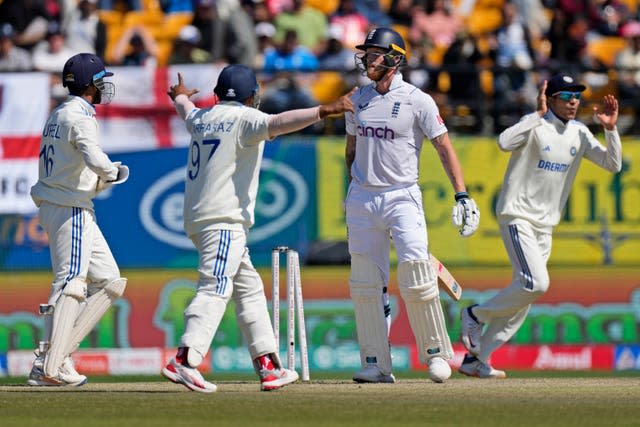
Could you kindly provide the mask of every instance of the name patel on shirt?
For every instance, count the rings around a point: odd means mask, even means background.
[[[539,160],[537,167],[544,170],[552,172],[566,172],[568,169],[570,165],[565,163],[559,163],[551,162],[543,160]]]
[[[230,122],[223,122],[215,123],[217,122],[209,123],[198,123],[194,124],[193,130],[197,133],[214,132],[231,132],[232,128],[235,123],[234,121]]]
[[[55,139],[60,139],[60,126],[58,123],[52,122],[48,122],[45,126],[43,130],[42,136],[45,137],[49,137]]]

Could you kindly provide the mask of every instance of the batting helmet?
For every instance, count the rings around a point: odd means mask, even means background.
[[[89,53],[80,53],[68,59],[63,68],[62,76],[63,86],[73,88],[82,88],[104,77],[108,77],[113,75],[113,73],[106,71],[105,67],[101,59],[96,55]]]
[[[399,33],[392,29],[384,27],[380,27],[370,31],[367,35],[364,43],[356,46],[357,49],[362,50],[369,48],[375,47],[384,49],[396,54],[406,55],[406,47],[403,39]]]
[[[259,89],[256,77],[254,71],[245,65],[237,64],[226,66],[220,73],[214,92],[220,100],[227,101],[234,101],[243,102],[256,93]]]

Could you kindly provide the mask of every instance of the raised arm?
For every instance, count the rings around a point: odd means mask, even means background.
[[[188,89],[185,85],[181,73],[178,73],[178,84],[171,86],[167,93],[174,102],[177,112],[184,121],[190,111],[197,107],[188,99],[193,95],[200,91],[197,89]]]

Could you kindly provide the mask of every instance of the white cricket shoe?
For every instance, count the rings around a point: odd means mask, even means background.
[[[482,332],[483,323],[479,321],[473,314],[472,309],[475,305],[461,309],[461,337],[464,345],[469,352],[474,355],[478,355],[480,351],[480,343]]]
[[[298,380],[299,376],[295,371],[279,367],[279,362],[276,355],[266,354],[257,357],[254,361],[254,367],[260,379],[261,387],[261,391],[270,391],[279,389]]]
[[[373,364],[366,364],[361,370],[355,373],[353,377],[353,381],[360,383],[395,383],[396,379],[392,373],[385,374],[379,369],[377,365]]]
[[[429,376],[432,381],[438,383],[442,383],[446,380],[451,377],[451,368],[446,360],[441,357],[433,357],[427,361]]]
[[[283,368],[277,368],[270,370],[261,370],[259,373],[262,391],[270,391],[279,389],[298,380],[299,376],[295,371]]]
[[[504,371],[495,369],[488,364],[481,361],[474,356],[466,354],[463,362],[459,368],[459,372],[464,375],[474,377],[485,379],[502,379],[506,378],[506,374]]]
[[[36,350],[35,353],[36,357],[27,381],[27,384],[31,386],[81,386],[87,383],[87,377],[78,373],[75,369],[73,362],[70,356],[67,356],[64,360],[62,365],[59,369],[58,375],[54,377],[48,376],[44,373],[44,363],[46,353]]]
[[[181,384],[191,390],[204,393],[211,393],[217,391],[217,386],[210,382],[206,381],[198,370],[181,364],[176,361],[173,357],[162,370],[162,375],[174,383]]]
[[[74,363],[71,357],[67,356],[64,360],[63,363],[59,369],[59,378],[66,382],[70,385],[79,386],[87,383],[87,377],[84,375],[78,373],[75,368]]]

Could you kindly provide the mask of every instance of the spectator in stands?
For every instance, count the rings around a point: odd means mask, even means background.
[[[466,32],[460,32],[444,54],[442,67],[449,77],[449,89],[446,94],[447,98],[446,104],[455,110],[460,106],[467,106],[471,113],[472,125],[469,130],[474,133],[487,133],[491,130],[485,119],[488,108],[485,94],[481,88],[479,63],[486,59],[486,55],[482,53],[478,46],[477,39]]]
[[[288,30],[285,35],[285,40],[274,49],[270,49],[265,52],[265,62],[263,70],[265,79],[265,89],[262,99],[261,111],[273,114],[287,110],[301,108],[309,108],[318,104],[305,85],[299,83],[299,79],[304,78],[299,72],[317,71],[318,67],[318,61],[311,51],[298,43],[296,30]]]
[[[169,64],[199,64],[206,63],[211,61],[211,57],[210,53],[198,47],[201,40],[201,35],[198,29],[192,25],[185,25],[180,31],[174,43],[173,50],[169,60]]]
[[[640,111],[640,22],[636,21],[631,21],[621,28],[621,34],[627,41],[627,46],[617,54],[615,61],[615,65],[618,71],[617,85],[621,106],[632,106],[636,117],[639,117]],[[635,124],[632,133],[636,133],[640,128],[640,124]],[[638,120],[634,120],[634,124],[638,122]]]
[[[619,0],[594,0],[595,17],[590,26],[591,30],[591,37],[608,36],[618,36],[620,29],[630,18],[630,13],[626,4]]]
[[[254,24],[251,18],[241,5],[239,0],[198,0],[195,14],[192,24],[200,30],[203,38],[200,47],[210,52],[213,60],[233,64],[240,64],[252,66],[257,52],[257,38],[254,32]]]
[[[35,69],[52,73],[62,73],[63,68],[67,60],[79,52],[74,50],[66,45],[66,39],[62,32],[59,24],[54,21],[50,21],[48,27],[46,40],[42,41],[36,45],[33,51],[33,64]]]
[[[215,16],[215,0],[196,0],[193,18],[191,24],[199,30],[201,34],[201,40],[199,47],[209,52],[213,52],[213,45],[214,33],[213,24]]]
[[[153,37],[144,26],[134,26],[126,29],[114,47],[113,60],[113,65],[136,66],[145,66],[154,67],[157,65],[158,47]]]
[[[548,34],[548,38],[551,45],[550,60],[550,67],[555,72],[561,72],[577,75],[580,71],[580,65],[584,56],[587,44],[587,35],[589,31],[589,26],[588,11],[582,2],[575,2],[568,0],[556,0],[553,16]]]
[[[354,49],[356,45],[361,44],[367,34],[369,27],[369,23],[366,17],[356,10],[355,0],[341,0],[338,8],[329,18],[329,22],[332,27],[338,28],[341,33],[341,44],[350,49]],[[351,59],[353,63],[353,53]]]
[[[412,16],[416,6],[416,1],[412,0],[392,0],[387,13],[395,25],[399,25],[407,29],[411,27],[412,21]]]
[[[523,22],[527,23],[533,40],[540,40],[544,38],[550,26],[550,20],[544,8],[543,1],[547,2],[548,0],[510,0],[516,7]]]
[[[11,24],[9,22],[0,24],[0,72],[20,72],[29,71],[33,68],[31,55],[28,51],[16,46],[13,42],[13,38],[15,33]]]
[[[143,9],[142,4],[142,0],[125,0],[120,3],[124,3],[128,10],[134,11],[138,11]],[[115,5],[119,0],[99,0],[99,9],[104,10],[113,10]]]
[[[534,57],[528,28],[520,19],[516,6],[512,3],[506,2],[503,7],[502,12],[503,22],[490,41],[491,54],[495,61],[494,76],[494,131],[499,132],[514,124],[519,118],[535,107],[532,103],[536,98],[537,90],[531,74],[534,64]]]
[[[268,74],[273,74],[279,72],[292,72],[303,71],[301,72],[316,71],[318,68],[318,59],[309,49],[299,43],[298,38],[298,33],[294,30],[287,30],[283,43],[277,44],[276,48],[268,50],[265,54],[265,63],[262,71]]]
[[[48,23],[53,20],[46,7],[44,0],[4,0],[0,2],[0,20],[11,23],[15,32],[14,40],[14,44],[23,48],[30,50],[39,42],[45,39],[47,35]]]
[[[304,0],[292,0],[292,4],[274,18],[273,22],[276,29],[276,34],[275,39],[276,43],[282,43],[288,31],[292,30],[296,32],[300,44],[315,53],[321,48],[320,44],[325,36],[328,23],[327,17],[320,11],[304,4]]]
[[[334,24],[332,24],[328,27],[327,34],[327,38],[324,50],[318,55],[319,67],[321,70],[344,71],[351,71],[355,69],[354,54],[352,50],[346,48],[343,44],[343,27]]]
[[[355,0],[356,6],[357,11],[364,15],[369,23],[370,22],[373,26],[380,27],[387,27],[392,25],[393,23],[390,17],[381,9],[379,0]]]
[[[418,6],[413,14],[412,24],[409,30],[409,41],[414,45],[419,45],[437,46],[445,49],[452,43],[455,38],[457,33],[462,29],[463,22],[450,4],[448,0],[427,0],[425,8]]]
[[[253,69],[264,69],[264,60],[265,52],[275,49],[275,45],[273,40],[276,30],[272,24],[268,22],[261,22],[256,25],[254,31],[258,40],[258,52],[254,60]]]
[[[63,31],[67,39],[67,45],[78,52],[94,53],[101,58],[104,58],[107,40],[106,25],[99,19],[97,6],[98,0],[80,0],[76,8],[68,14],[63,22]]]

